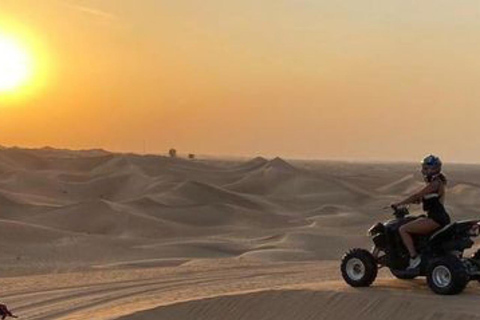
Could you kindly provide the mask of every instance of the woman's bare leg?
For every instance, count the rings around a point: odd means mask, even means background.
[[[408,228],[403,228],[407,226],[407,224],[406,224],[402,226],[401,226],[399,230],[400,235],[404,244],[408,251],[411,258],[415,257],[417,254],[416,250],[414,246],[413,240],[411,236],[406,230]]]
[[[439,228],[440,226],[438,223],[431,219],[427,218],[420,218],[404,225],[399,228],[399,232],[404,243],[409,253],[412,258],[418,255],[417,254],[413,241],[411,234],[428,234],[433,231]]]

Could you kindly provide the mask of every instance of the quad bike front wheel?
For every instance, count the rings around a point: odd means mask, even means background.
[[[452,255],[449,255],[435,259],[429,266],[427,272],[427,282],[432,291],[438,294],[445,295],[450,295],[457,294],[463,291],[470,279],[463,262],[458,258]]]
[[[342,259],[341,266],[341,272],[344,279],[348,284],[354,287],[367,287],[371,285],[377,276],[378,268],[377,264],[372,254],[368,251],[364,249],[356,248],[347,252]]]

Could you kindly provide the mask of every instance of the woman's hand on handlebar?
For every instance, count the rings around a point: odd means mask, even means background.
[[[409,205],[398,203],[392,203],[391,205],[390,203],[390,208],[391,208],[395,211],[399,210],[400,209],[408,209],[409,207]]]

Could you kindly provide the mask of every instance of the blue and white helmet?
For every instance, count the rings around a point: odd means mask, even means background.
[[[442,168],[442,163],[439,157],[438,157],[434,155],[430,154],[422,160],[421,165],[422,163],[422,167],[426,167],[430,169],[431,173],[437,174],[440,173],[440,172]]]

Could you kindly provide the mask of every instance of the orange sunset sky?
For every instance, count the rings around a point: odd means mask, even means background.
[[[480,3],[475,0],[450,1],[368,0],[329,1],[325,0],[77,0],[0,0],[0,34],[17,40],[32,59],[30,79],[13,91],[0,93],[0,145],[29,147],[104,148],[108,150],[142,152],[165,153],[171,146],[184,153],[223,155],[259,155],[303,158],[369,160],[420,160],[425,154],[433,152],[452,162],[480,162],[480,42]]]

